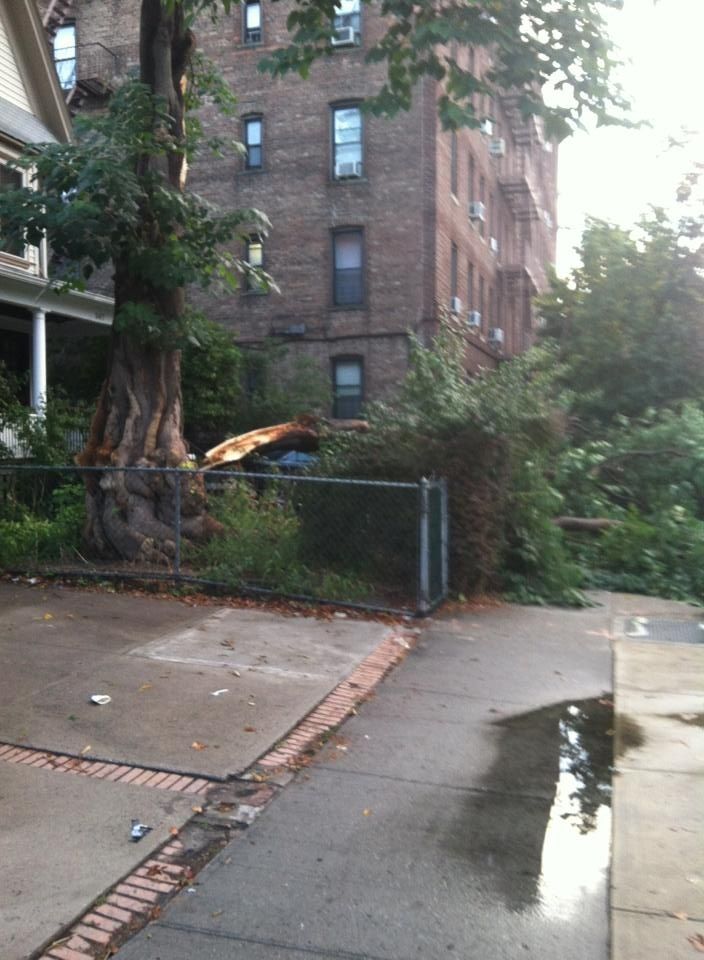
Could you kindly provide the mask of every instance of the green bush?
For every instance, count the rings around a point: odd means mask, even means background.
[[[39,564],[70,559],[80,545],[82,528],[85,518],[85,491],[81,483],[65,483],[55,488],[39,503],[35,504],[35,512],[31,512],[12,491],[5,487],[0,512],[0,566],[4,569],[35,569]]]

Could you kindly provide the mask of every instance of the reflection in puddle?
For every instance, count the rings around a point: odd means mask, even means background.
[[[560,736],[559,775],[543,841],[541,863],[537,894],[542,905],[563,915],[579,908],[585,893],[597,890],[602,884],[610,859],[611,813],[611,739],[608,732],[612,716],[611,708],[593,702],[586,704],[569,704],[558,722]],[[605,723],[598,723],[600,714]]]
[[[613,710],[610,698],[565,702],[496,722],[500,735],[497,758],[482,785],[485,792],[469,797],[462,827],[452,842],[453,853],[469,858],[478,881],[491,899],[498,898],[513,912],[533,910],[562,920],[585,907],[586,899],[604,897],[610,856],[611,792],[611,770],[613,751]]]

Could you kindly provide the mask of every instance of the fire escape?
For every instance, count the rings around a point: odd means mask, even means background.
[[[69,37],[68,44],[59,51],[56,42],[62,31],[70,30],[73,25],[73,0],[50,0],[43,17],[43,25],[54,48],[54,57],[60,82],[64,90],[66,101],[74,114],[80,107],[103,102],[114,89],[116,76],[120,75],[123,65],[117,52],[98,42],[76,45],[74,30],[72,46]]]
[[[533,339],[533,314],[532,301],[538,291],[544,288],[547,282],[542,235],[551,222],[550,214],[544,209],[545,179],[549,174],[550,165],[546,155],[551,149],[545,140],[538,119],[534,116],[524,117],[520,110],[517,96],[509,94],[501,98],[511,131],[514,149],[501,160],[497,171],[499,184],[507,203],[521,230],[521,252],[514,263],[505,263],[501,271],[503,295],[521,319],[523,349],[529,347]]]

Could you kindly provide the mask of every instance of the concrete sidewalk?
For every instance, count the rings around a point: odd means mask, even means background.
[[[703,610],[643,597],[614,597],[614,643],[617,735],[614,786],[614,833],[612,879],[612,936],[614,960],[686,960],[704,949],[704,643],[668,642],[657,637],[701,636],[699,621],[704,618]]]
[[[697,752],[699,700],[702,648],[659,650],[615,635],[627,617],[641,615],[691,623],[699,611],[685,605],[601,594],[601,606],[580,612],[506,606],[438,620],[426,629],[416,650],[322,752],[316,765],[292,784],[246,834],[233,841],[199,877],[194,893],[177,896],[163,916],[119,951],[124,960],[236,960],[283,960],[294,955],[302,960],[437,960],[451,956],[481,960],[513,960],[517,955],[552,960],[678,960],[693,956],[702,928],[701,751]],[[614,716],[611,711],[612,641],[617,645],[615,732],[620,760],[614,781],[615,855],[609,884],[611,821],[609,805]]]
[[[697,635],[698,609],[648,598],[600,594],[594,608],[573,611],[501,605],[430,620],[410,656],[322,749],[313,765],[294,779],[245,833],[239,834],[153,924],[119,949],[124,960],[277,960],[297,956],[304,960],[436,960],[450,956],[494,960],[532,955],[543,960],[687,960],[704,944],[702,814],[704,645],[658,642],[654,626]],[[387,635],[383,625],[336,618],[326,622],[208,606],[194,609],[173,600],[0,585],[0,738],[80,753],[87,743],[103,757],[219,778],[240,772],[294,725]],[[5,880],[0,893],[0,957],[20,960],[140,862],[199,808],[193,797],[141,785],[153,769],[131,783],[58,776],[57,771],[4,764],[0,750],[0,852]],[[132,817],[155,828],[138,846],[128,843]],[[91,692],[110,693],[108,708],[87,703]],[[610,767],[615,732],[612,856]],[[66,945],[52,955],[75,960]]]
[[[203,778],[226,778],[243,772],[303,718],[390,633],[383,623],[331,616],[328,620],[213,605],[194,607],[177,600],[75,590],[52,584],[30,586],[0,582],[0,742],[77,757],[90,776],[59,775],[71,764],[54,764],[27,754],[16,752],[9,763],[0,758],[0,858],[4,877],[0,890],[0,957],[4,960],[25,958],[74,919],[191,818],[200,799],[173,791],[191,774]],[[133,818],[152,826],[152,832],[137,845],[129,841]],[[88,698],[97,693],[110,695],[111,703],[96,707]],[[153,773],[174,770],[171,778]],[[128,768],[142,768],[136,779]]]
[[[231,842],[198,877],[194,893],[177,895],[161,917],[119,950],[124,960],[236,960],[281,960],[294,956],[306,960],[429,960],[534,957],[544,960],[606,960],[608,953],[608,884],[610,821],[608,786],[611,668],[608,608],[571,611],[505,606],[437,620],[426,627],[416,648],[323,749],[316,763],[296,778],[246,832]]]

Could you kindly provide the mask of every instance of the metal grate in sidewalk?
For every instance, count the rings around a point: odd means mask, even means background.
[[[630,639],[649,642],[664,643],[704,644],[704,615],[702,622],[690,620],[676,620],[654,619],[643,617],[632,617],[627,620],[625,626],[625,636]]]

